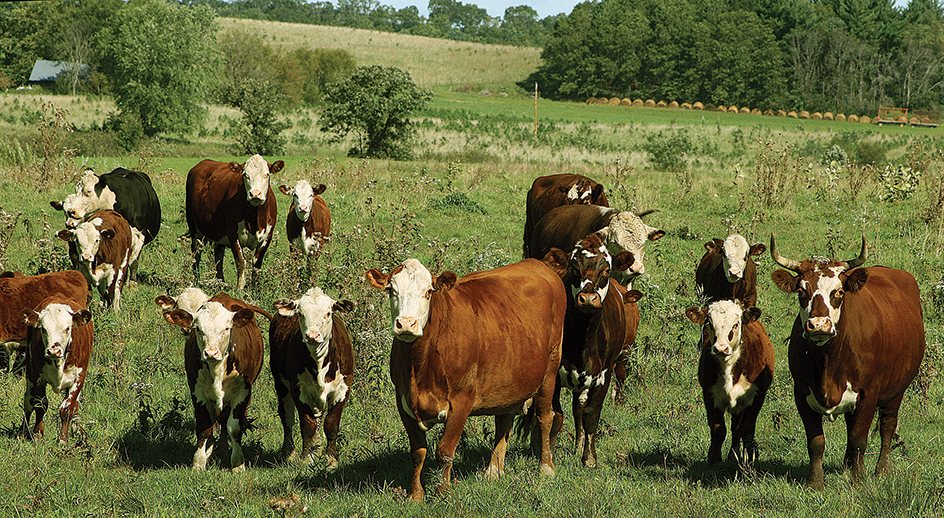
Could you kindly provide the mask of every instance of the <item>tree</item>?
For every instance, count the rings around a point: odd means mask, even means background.
[[[249,79],[231,84],[223,93],[223,101],[230,106],[239,109],[244,116],[240,121],[232,120],[228,121],[230,128],[224,131],[224,136],[233,139],[237,144],[236,152],[242,154],[278,155],[284,153],[286,139],[279,134],[292,126],[290,122],[277,120],[276,112],[283,99],[279,85],[271,82]]]
[[[216,61],[215,35],[219,27],[211,10],[205,7],[185,7],[157,0],[140,0],[114,14],[114,23],[99,32],[96,42],[101,58],[101,70],[109,79],[116,104],[122,114],[135,116],[139,121],[144,134],[150,136],[164,132],[185,132],[194,128],[205,114],[202,104],[206,99],[215,78]]]
[[[349,150],[349,156],[356,157],[390,158],[400,160],[410,159],[412,155],[411,142],[415,134],[415,127],[408,117],[415,111],[425,108],[432,98],[431,91],[416,86],[408,73],[397,68],[375,65],[358,67],[351,78],[327,86],[324,99],[329,105],[322,111],[321,130],[337,134],[333,140],[338,141],[353,132],[357,139],[357,144]]]

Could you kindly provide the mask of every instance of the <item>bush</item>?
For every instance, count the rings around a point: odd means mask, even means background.
[[[687,167],[686,156],[694,150],[694,145],[686,130],[682,129],[674,132],[659,132],[649,137],[643,148],[649,155],[649,162],[658,170],[676,172],[684,171]]]
[[[911,198],[919,186],[921,174],[907,166],[901,166],[894,168],[887,166],[881,174],[881,190],[879,194],[880,201],[887,202],[893,202]]]

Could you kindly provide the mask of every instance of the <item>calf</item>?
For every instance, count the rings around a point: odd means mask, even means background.
[[[254,314],[259,313],[271,320],[271,314],[221,292],[202,305],[194,315],[183,309],[164,310],[163,316],[167,321],[190,332],[185,347],[185,367],[194,408],[197,449],[194,455],[193,469],[205,470],[207,460],[213,449],[208,443],[216,423],[224,428],[230,439],[231,449],[231,470],[242,472],[245,468],[241,440],[247,426],[247,411],[253,385],[261,369],[263,354],[263,342],[261,333],[255,322]]]
[[[22,308],[35,308],[38,304],[51,295],[60,294],[70,299],[88,303],[88,285],[83,275],[76,271],[70,270],[25,277],[21,272],[3,272],[0,276],[0,315],[0,340],[11,360],[16,353],[27,350],[27,325],[22,316]]]
[[[163,311],[168,312],[177,309],[181,309],[194,316],[209,298],[200,288],[188,287],[183,290],[178,297],[174,298],[164,294],[160,295],[155,298],[155,303],[162,308]],[[180,329],[181,333],[185,336],[189,336],[191,328],[187,326]]]
[[[686,310],[686,316],[702,328],[698,377],[702,390],[710,432],[710,444],[708,452],[708,464],[721,462],[721,453],[726,434],[725,413],[731,413],[732,440],[729,455],[748,466],[757,459],[757,444],[755,438],[756,421],[773,378],[774,364],[774,350],[764,327],[758,319],[761,311],[755,307],[745,309],[739,301],[723,300],[712,303],[706,308],[693,307]]]
[[[716,238],[704,244],[706,251],[696,270],[696,285],[707,299],[708,303],[723,300],[740,300],[746,308],[754,307],[757,301],[756,278],[756,267],[751,256],[760,256],[766,251],[766,247],[762,242],[750,246],[742,235],[733,234],[723,240]]]
[[[602,185],[585,176],[577,174],[555,174],[536,178],[527,194],[526,203],[526,218],[524,231],[523,258],[535,257],[529,254],[534,227],[537,222],[552,209],[562,205],[587,204],[608,207],[608,202]]]
[[[243,164],[203,160],[190,170],[186,184],[186,215],[194,260],[194,276],[198,278],[201,253],[201,243],[205,240],[213,244],[217,279],[223,280],[223,257],[226,246],[232,250],[237,274],[236,290],[242,290],[246,283],[246,255],[244,249],[252,249],[251,268],[261,268],[263,259],[271,241],[277,217],[277,204],[269,183],[269,176],[283,169],[285,163],[281,160],[269,165],[260,155],[253,155]]]
[[[52,386],[53,390],[63,395],[63,401],[59,408],[61,427],[58,441],[63,444],[68,442],[69,428],[76,411],[80,394],[85,381],[93,343],[92,316],[83,303],[59,293],[46,298],[34,307],[22,310],[21,317],[27,326],[26,389],[23,402],[25,414],[21,434],[25,436],[30,434],[29,424],[32,412],[36,413],[36,421],[31,431],[34,440],[42,437],[44,432],[44,417],[48,404],[46,385]]]
[[[330,237],[331,213],[324,200],[320,195],[327,189],[323,183],[314,188],[306,180],[301,180],[291,189],[284,185],[279,186],[280,192],[286,195],[292,196],[292,203],[286,218],[286,235],[291,245],[304,253],[310,270],[311,263],[320,256]]]
[[[104,210],[96,213],[88,220],[79,224],[75,229],[60,231],[57,236],[65,241],[77,243],[76,250],[79,255],[78,268],[88,281],[89,285],[96,288],[104,304],[118,312],[120,308],[120,295],[127,278],[127,271],[131,260],[132,248],[131,230],[126,220],[114,210]]]
[[[295,455],[292,423],[297,409],[302,436],[302,461],[312,462],[319,418],[324,418],[323,428],[327,444],[325,452],[330,470],[338,466],[337,440],[342,412],[350,396],[349,390],[353,380],[354,356],[350,336],[344,324],[337,314],[351,311],[354,305],[350,300],[334,301],[319,288],[311,288],[300,300],[282,299],[275,302],[276,313],[269,328],[270,348],[270,364],[278,400],[278,411],[283,429],[282,455],[290,459]]]

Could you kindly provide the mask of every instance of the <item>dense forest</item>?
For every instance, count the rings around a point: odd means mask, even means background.
[[[414,6],[396,9],[374,0],[344,0],[307,3],[303,0],[193,0],[180,3],[221,16],[360,28],[467,41],[543,47],[541,68],[519,83],[530,91],[537,82],[544,95],[557,99],[582,100],[592,96],[622,97],[799,110],[872,113],[881,105],[938,111],[944,92],[944,11],[940,0],[912,0],[901,10],[890,0],[604,0],[579,3],[570,13],[540,19],[534,9],[525,5],[509,7],[502,18],[491,18],[483,8],[453,0],[429,0],[427,18]],[[57,2],[12,2],[0,6],[0,88],[23,84],[35,59],[95,62],[94,50],[81,42],[91,40],[125,2],[118,0],[64,0]]]

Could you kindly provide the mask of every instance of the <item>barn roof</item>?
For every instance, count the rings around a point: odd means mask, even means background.
[[[75,65],[68,62],[42,60],[36,60],[28,82],[33,82],[54,81],[58,75],[71,69]],[[80,64],[78,66],[83,69],[87,69],[88,65]]]

